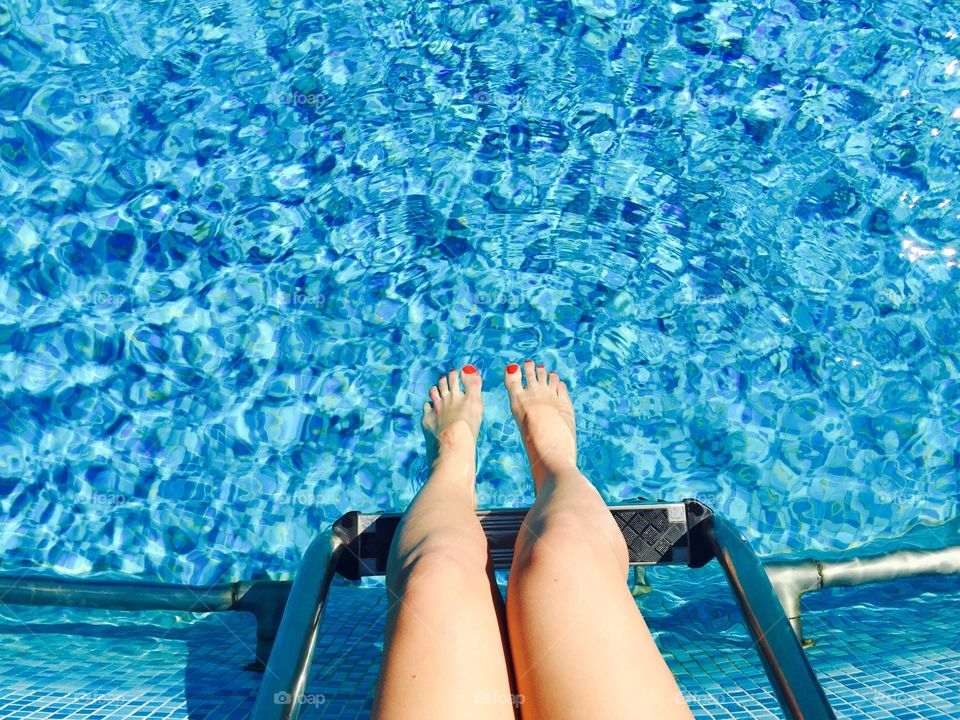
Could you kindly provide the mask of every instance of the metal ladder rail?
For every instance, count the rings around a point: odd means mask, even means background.
[[[695,500],[610,507],[627,542],[631,565],[678,564],[699,567],[717,557],[742,612],[766,672],[788,720],[835,720],[834,714],[760,562],[742,536],[729,523]],[[296,576],[252,716],[254,720],[293,720],[298,716],[329,588],[335,572],[349,579],[385,574],[388,550],[402,515],[350,513],[340,518],[331,529],[312,543]],[[478,511],[496,568],[509,568],[513,544],[527,509]]]
[[[700,529],[716,555],[735,597],[762,663],[786,717],[790,720],[835,720],[835,715],[799,641],[793,630],[762,563],[739,532],[721,516],[713,515]]]
[[[246,668],[260,671],[265,667],[280,624],[291,583],[283,581],[243,581],[202,586],[94,578],[68,578],[39,575],[0,575],[0,605],[29,605],[107,609],[120,611],[167,610],[201,613],[224,611],[249,612],[255,616],[257,625],[255,658]]]
[[[314,540],[308,548],[295,577],[257,696],[251,717],[255,720],[291,720],[297,717],[304,698],[304,693],[326,600],[339,559],[346,547],[348,538],[335,526]]]

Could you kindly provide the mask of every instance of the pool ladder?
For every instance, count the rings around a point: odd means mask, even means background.
[[[252,714],[253,720],[294,720],[299,715],[328,593],[335,574],[352,580],[385,574],[388,551],[400,520],[401,514],[348,512],[314,540],[307,549],[292,583],[272,581],[237,582],[201,587],[153,583],[67,579],[36,576],[0,577],[0,596],[6,604],[50,605],[131,610],[164,609],[196,612],[237,611],[253,613],[257,622],[257,654],[249,668],[265,669]],[[715,558],[722,567],[772,686],[787,720],[824,720],[836,718],[798,640],[763,565],[743,538],[729,522],[698,501],[688,499],[680,502],[653,502],[609,507],[624,536],[632,566],[683,565],[698,569]],[[527,508],[478,511],[495,569],[509,569],[515,541]]]

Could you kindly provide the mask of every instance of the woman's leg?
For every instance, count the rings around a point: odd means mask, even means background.
[[[372,716],[380,720],[439,718],[514,718],[503,603],[489,567],[486,538],[475,515],[476,439],[482,417],[481,378],[473,367],[467,365],[462,376],[465,391],[461,391],[457,371],[453,371],[430,390],[431,402],[424,405],[423,426],[432,467],[429,479],[408,508],[394,538],[388,563],[387,582],[390,604],[385,636],[385,649]]]
[[[624,539],[599,493],[577,469],[574,412],[569,393],[556,374],[527,361],[523,369],[527,380],[524,388],[517,365],[509,365],[505,379],[513,411],[528,451],[537,496],[518,537],[507,593],[508,626],[518,693],[524,698],[523,720],[577,720],[594,717],[612,720],[646,717],[668,720],[692,717],[673,676],[662,657],[627,586],[628,556]]]

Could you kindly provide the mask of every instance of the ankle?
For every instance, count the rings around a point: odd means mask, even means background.
[[[436,438],[436,453],[429,462],[434,471],[443,467],[447,473],[452,472],[456,474],[467,474],[476,472],[476,441],[469,426],[465,423],[457,421],[439,432]]]
[[[571,482],[588,482],[579,469],[574,460],[564,460],[555,458],[538,462],[531,458],[530,459],[535,489],[538,495],[546,485],[565,485]]]
[[[437,435],[437,439],[440,453],[447,451],[466,451],[474,452],[476,447],[476,439],[470,426],[465,420],[456,420],[442,429]]]
[[[566,475],[572,472],[579,474],[575,453],[561,447],[553,448],[543,453],[534,443],[527,443],[527,452],[531,467],[552,476]]]

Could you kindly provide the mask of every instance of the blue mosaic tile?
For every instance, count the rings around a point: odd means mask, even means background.
[[[254,622],[245,614],[186,615],[88,612],[2,606],[0,652],[20,662],[0,668],[0,717],[110,719],[138,717],[177,720],[221,720],[246,717],[253,705],[260,675],[242,669],[253,655]],[[960,597],[944,579],[920,579],[817,594],[804,600],[804,631],[817,642],[807,653],[839,718],[847,720],[960,719],[960,644],[952,630],[960,620]],[[713,568],[698,571],[658,569],[647,574],[655,590],[639,600],[646,618],[696,718],[716,720],[772,720],[783,717],[721,574]],[[305,697],[309,698],[302,715],[305,720],[361,720],[368,717],[381,656],[386,596],[381,587],[359,587],[338,581],[330,596]],[[671,595],[684,599],[674,607]]]

